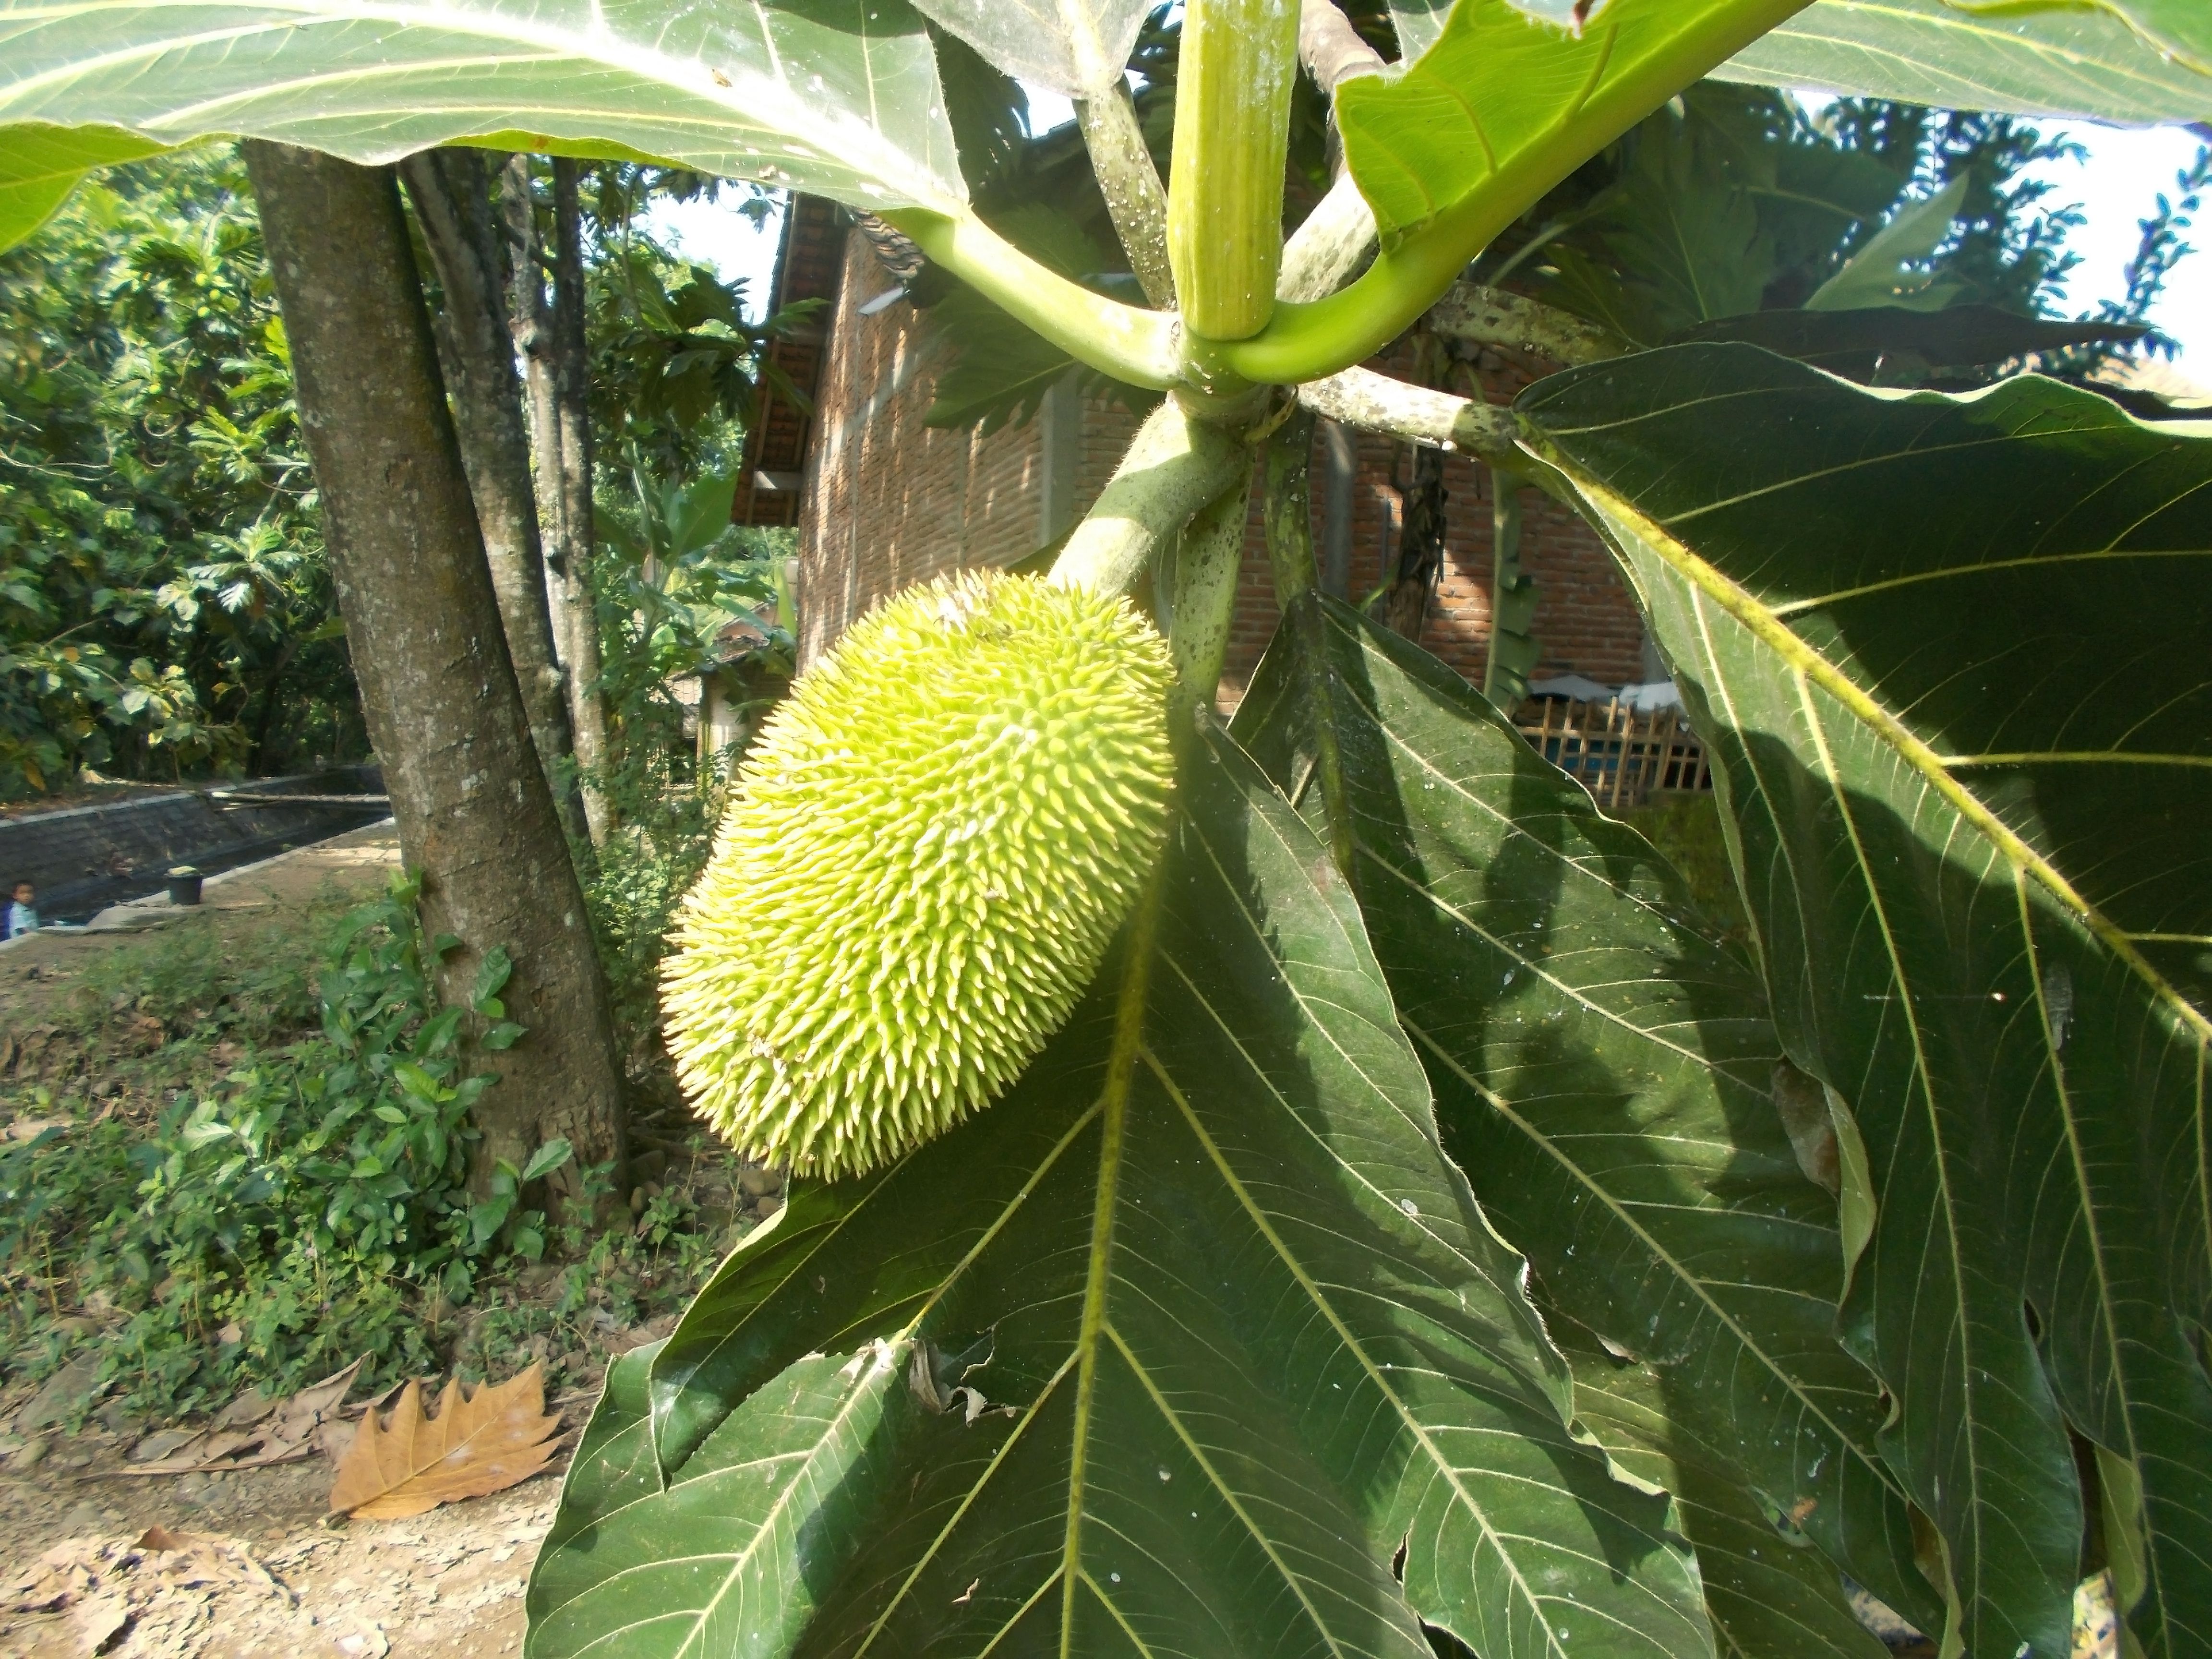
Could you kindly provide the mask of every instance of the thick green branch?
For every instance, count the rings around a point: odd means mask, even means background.
[[[1343,166],[1340,148],[1332,188],[1292,234],[1284,249],[1277,289],[1278,299],[1308,302],[1328,295],[1354,274],[1373,247],[1376,234],[1375,216]],[[1383,72],[1388,64],[1357,33],[1334,0],[1304,0],[1300,11],[1298,45],[1300,59],[1318,88],[1333,100],[1338,86],[1348,80]]]
[[[1249,471],[1190,520],[1183,530],[1176,557],[1170,643],[1179,679],[1200,702],[1210,702],[1218,684],[1231,635],[1245,540],[1249,479]]]
[[[1342,174],[1290,238],[1284,248],[1277,291],[1280,301],[1312,301],[1334,292],[1358,269],[1376,244],[1376,230],[1374,215],[1349,174]]]
[[[1299,677],[1312,717],[1314,774],[1322,790],[1332,857],[1347,882],[1355,882],[1353,830],[1346,799],[1318,599],[1315,592],[1316,559],[1311,532],[1310,467],[1315,416],[1300,409],[1273,432],[1266,448],[1264,522],[1278,604],[1296,632]]]
[[[1564,366],[1577,366],[1623,356],[1631,346],[1607,329],[1541,302],[1504,291],[1463,282],[1454,284],[1428,313],[1426,325],[1437,334],[1468,343],[1522,349]]]
[[[1127,82],[1117,78],[1107,90],[1075,104],[1079,125],[1100,190],[1133,270],[1151,304],[1163,310],[1173,309],[1177,300],[1168,249],[1167,197],[1141,133]]]
[[[1280,228],[1290,102],[1297,70],[1297,12],[1281,0],[1189,0],[1185,16],[1176,84],[1176,140],[1170,167],[1169,246],[1184,317],[1192,334],[1212,341],[1243,339],[1261,329],[1273,310],[1282,244]]]
[[[971,215],[955,218],[918,208],[888,212],[881,216],[914,240],[929,258],[945,266],[1023,324],[1085,364],[1129,384],[1160,390],[1175,385],[1180,377],[1179,325],[1173,316],[1121,304],[1082,287],[1029,258]]]
[[[1213,426],[1194,420],[1171,396],[1143,424],[1100,499],[1074,531],[1052,568],[1053,582],[1118,594],[1128,591],[1163,544],[1179,535],[1194,515],[1241,478],[1250,464],[1247,447]]]
[[[1352,368],[1298,387],[1297,396],[1302,406],[1342,424],[1425,445],[1468,453],[1492,461],[1515,464],[1518,430],[1509,411],[1480,400],[1413,385],[1363,368]]]

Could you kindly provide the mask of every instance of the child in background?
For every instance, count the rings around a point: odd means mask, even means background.
[[[15,884],[12,900],[7,908],[3,927],[0,927],[0,939],[12,939],[39,929],[41,922],[35,907],[35,890],[33,884],[27,880]]]

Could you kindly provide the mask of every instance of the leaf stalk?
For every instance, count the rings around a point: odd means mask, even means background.
[[[1129,384],[1160,391],[1174,386],[1183,378],[1176,317],[1120,303],[1089,290],[1024,255],[971,213],[955,217],[920,208],[888,211],[880,216],[915,242],[929,258],[951,270],[1021,323],[1087,365]]]

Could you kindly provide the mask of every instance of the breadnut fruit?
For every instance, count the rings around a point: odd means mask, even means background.
[[[1125,600],[1021,576],[970,571],[910,587],[872,611],[796,684],[750,748],[708,866],[680,908],[662,988],[668,1044],[693,1105],[740,1152],[801,1174],[833,1178],[876,1169],[943,1133],[1001,1092],[1070,1013],[1150,873],[1165,834],[1171,775],[1164,707],[1173,672],[1164,641]]]

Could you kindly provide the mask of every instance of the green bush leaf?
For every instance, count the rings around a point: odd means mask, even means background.
[[[554,0],[521,13],[489,0],[440,0],[398,15],[352,0],[256,0],[242,8],[197,0],[156,9],[100,0],[36,6],[10,0],[0,10],[9,56],[0,103],[0,231],[8,228],[7,181],[124,158],[94,152],[129,139],[158,147],[216,133],[270,138],[376,163],[456,139],[478,138],[506,147],[662,161],[820,193],[871,210],[909,204],[951,212],[966,198],[927,32],[906,0],[713,0],[674,9],[647,0]],[[52,128],[96,125],[106,134],[56,135]]]
[[[1724,1467],[1887,1601],[1923,1623],[1941,1624],[1942,1605],[1915,1567],[1910,1510],[1875,1443],[1885,1411],[1871,1377],[1833,1338],[1843,1262],[1832,1200],[1802,1174],[1773,1097],[1781,1050],[1755,976],[1694,920],[1682,879],[1633,830],[1602,817],[1583,787],[1539,757],[1493,707],[1443,663],[1344,605],[1309,593],[1295,605],[1238,710],[1237,733],[1286,787],[1313,765],[1317,717],[1333,724],[1362,910],[1400,1014],[1429,1073],[1446,1147],[1468,1172],[1487,1215],[1529,1259],[1549,1300],[1655,1371],[1653,1390],[1705,1470]],[[1708,1585],[1726,1581],[1729,1561],[1703,1561]],[[1326,788],[1309,788],[1310,811],[1322,814]]]
[[[521,1172],[520,1181],[526,1183],[541,1179],[567,1164],[574,1157],[573,1145],[567,1139],[557,1138],[543,1144],[532,1157]]]
[[[2212,107],[2212,13],[2197,0],[2123,0],[2123,3],[1968,8],[1941,0],[1820,0],[1753,43],[1715,71],[1721,78],[1792,88],[1814,88],[1966,109],[2078,115],[2124,123],[2202,119]],[[2187,52],[2171,58],[2155,41],[2162,39]]]
[[[504,1008],[487,1008],[486,1004],[494,1002],[497,994],[511,979],[513,972],[513,957],[504,945],[495,945],[483,955],[472,984],[469,1000],[471,1008],[491,1018],[499,1018]]]
[[[1883,1451],[1945,1536],[1973,1653],[2065,1652],[2083,1510],[2069,1425],[2141,1477],[2148,1583],[2133,1620],[2150,1653],[2199,1651],[2212,1629],[2212,1388],[2202,1342],[2212,1303],[2212,1184],[2205,1101],[2212,1005],[2212,432],[2196,423],[2141,423],[2093,394],[2028,377],[1966,398],[1870,393],[1743,345],[1680,346],[1539,383],[1518,404],[1533,444],[1564,469],[1620,551],[1721,771],[1722,793],[1784,1042],[1856,1115],[1879,1209],[1844,1305],[1845,1338],[1888,1384],[1900,1414]]]
[[[617,1377],[588,1436],[531,1589],[534,1659],[619,1650],[631,1655],[1047,1651],[1080,1656],[1176,1650],[1228,1655],[1426,1656],[1419,1618],[1448,1626],[1491,1659],[1710,1653],[1711,1639],[1686,1552],[1664,1533],[1665,1499],[1615,1481],[1597,1450],[1564,1429],[1569,1376],[1518,1289],[1522,1264],[1495,1238],[1434,1136],[1427,1086],[1395,1018],[1354,907],[1320,845],[1225,736],[1186,736],[1179,822],[1150,904],[1086,1002],[1006,1099],[888,1170],[830,1186],[795,1182],[787,1208],[739,1247],[651,1364]]]

